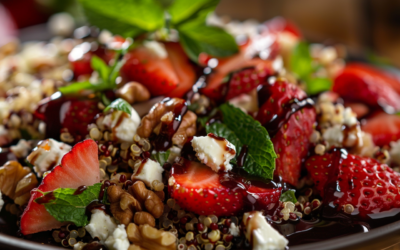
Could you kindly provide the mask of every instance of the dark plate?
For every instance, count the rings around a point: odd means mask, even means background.
[[[399,221],[374,229],[366,233],[360,233],[323,241],[319,242],[306,244],[290,247],[290,250],[302,250],[325,249],[323,250],[336,249],[362,250],[369,249],[385,249],[400,243],[400,221]],[[0,250],[6,250],[10,249],[21,250],[31,249],[34,250],[55,250],[66,249],[64,248],[41,244],[6,235],[0,233]]]

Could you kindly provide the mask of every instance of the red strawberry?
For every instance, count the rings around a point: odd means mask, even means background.
[[[337,210],[342,211],[345,205],[349,204],[354,207],[354,211],[364,218],[369,214],[373,214],[400,207],[400,196],[399,192],[400,180],[400,175],[385,164],[382,164],[375,160],[345,153],[338,151],[331,153],[327,153],[322,156],[313,156],[306,161],[306,166],[308,171],[314,182],[316,188],[324,199],[324,204],[333,204]]]
[[[266,127],[271,136],[275,151],[277,154],[275,175],[280,175],[284,181],[296,186],[300,173],[302,162],[307,155],[310,143],[309,140],[313,130],[313,125],[316,119],[316,114],[313,107],[307,106],[292,114],[292,104],[295,99],[302,100],[306,98],[306,94],[296,86],[284,81],[279,80],[274,83],[265,85],[259,92],[260,103],[263,103],[258,113],[256,118],[260,123]]]
[[[86,140],[76,144],[69,153],[64,156],[61,162],[61,166],[57,166],[48,174],[44,178],[38,188],[31,191],[31,198],[21,218],[21,232],[25,235],[58,228],[64,224],[66,224],[58,221],[48,213],[44,206],[34,202],[35,199],[43,196],[41,192],[46,192],[54,190],[58,188],[77,188],[82,185],[91,186],[100,181],[99,165],[98,158],[98,148],[96,143],[92,140]]]
[[[362,126],[362,130],[372,135],[373,140],[376,145],[381,147],[387,145],[389,145],[391,141],[397,141],[400,137],[400,116],[396,114],[389,114],[382,112],[378,112],[366,120],[366,121]]]
[[[228,100],[245,93],[249,92],[265,82],[268,76],[272,75],[273,69],[272,71],[271,61],[266,61],[259,59],[253,59],[242,64],[243,68],[232,73],[232,75],[227,83],[222,83],[227,74],[223,74],[217,71],[208,78],[207,85],[203,90],[202,88],[202,93],[213,99],[222,99],[225,95],[225,99]]]
[[[71,65],[72,69],[74,73],[74,78],[77,80],[79,76],[87,75],[91,75],[93,71],[91,64],[91,59],[93,55],[95,55],[103,59],[107,64],[115,56],[113,51],[106,50],[102,47],[96,44],[95,46],[87,42],[78,45],[74,47],[68,56],[68,59]]]
[[[139,46],[125,55],[126,62],[121,70],[121,74],[127,81],[136,81],[144,85],[150,92],[152,96],[158,96],[167,94],[176,88],[179,82],[179,79],[175,71],[171,60],[167,57],[163,58],[150,49],[144,46]]]
[[[179,43],[168,42],[164,44],[167,51],[169,59],[170,59],[175,72],[178,78],[179,82],[176,88],[169,93],[168,94],[169,97],[176,97],[180,98],[191,89],[196,80],[196,74],[194,68],[192,64]]]
[[[400,81],[393,76],[383,71],[368,65],[357,63],[348,64],[342,72],[338,75],[334,81],[333,91],[337,92],[341,97],[347,101],[356,102],[361,102],[374,107],[380,106],[390,112],[396,111],[400,110]]]
[[[235,215],[244,209],[246,205],[252,205],[252,209],[261,209],[268,210],[275,206],[279,200],[281,192],[281,187],[274,185],[270,187],[258,187],[245,184],[246,182],[238,176],[225,173],[217,173],[213,171],[208,167],[202,164],[182,159],[181,164],[174,164],[171,171],[171,176],[169,180],[170,185],[169,190],[171,197],[175,199],[178,205],[184,209],[202,215],[209,215],[213,214],[217,216],[226,216]]]
[[[71,134],[75,137],[76,141],[82,140],[88,133],[87,127],[96,115],[101,112],[98,108],[98,102],[97,100],[81,98],[69,96],[63,96],[58,92],[50,97],[42,100],[34,115],[46,123],[46,137],[53,138],[59,138],[61,129],[66,128],[70,134]]]

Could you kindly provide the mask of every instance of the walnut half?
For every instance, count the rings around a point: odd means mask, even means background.
[[[148,225],[142,225],[138,226],[132,223],[130,223],[127,228],[127,233],[129,241],[134,244],[129,247],[129,250],[133,250],[137,249],[144,250],[151,250],[155,249],[160,250],[176,250],[176,243],[177,239],[172,233],[159,230],[152,227]]]
[[[27,167],[23,167],[19,162],[15,161],[8,161],[4,166],[0,167],[0,189],[3,194],[14,200],[15,204],[22,206],[28,203],[30,196],[30,191],[38,185],[38,181],[35,175],[31,173],[31,169]]]

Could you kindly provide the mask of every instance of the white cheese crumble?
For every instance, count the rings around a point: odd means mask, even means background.
[[[251,241],[253,246],[252,250],[272,250],[285,249],[289,241],[277,231],[268,223],[264,217],[261,212],[255,212],[253,213],[244,213],[243,221],[248,222],[245,224],[246,228],[246,238]]]
[[[27,159],[34,167],[35,172],[37,172],[39,177],[45,172],[52,169],[56,166],[60,164],[63,156],[71,150],[71,146],[61,142],[59,142],[53,139],[47,139],[38,143],[37,147],[34,149],[30,155],[28,155]]]
[[[229,233],[234,236],[236,237],[240,236],[240,230],[238,226],[237,226],[233,223],[232,222],[229,229]]]
[[[328,144],[329,142],[329,146],[334,146],[341,147],[343,142],[344,137],[341,125],[337,125],[330,127],[325,130],[322,137]]]
[[[108,237],[113,234],[114,231],[117,227],[115,220],[108,215],[103,211],[98,209],[93,209],[92,212],[90,223],[84,228],[91,234],[92,238],[98,237],[99,238],[101,243],[104,244]]]
[[[10,149],[18,158],[25,158],[28,154],[31,149],[32,148],[30,143],[23,139],[22,139],[20,140],[19,140],[18,144],[14,146],[11,146]]]
[[[3,205],[4,207],[4,200],[2,198],[2,194],[0,189],[0,210],[1,212]]]
[[[400,140],[399,140],[395,142],[394,141],[390,142],[390,144],[391,148],[389,152],[390,156],[390,158],[392,162],[400,165]]]
[[[143,44],[146,48],[152,51],[159,59],[163,59],[167,58],[168,55],[166,50],[163,44],[156,41],[145,41]]]
[[[84,247],[85,245],[86,247],[87,243],[84,243],[80,241],[81,242],[76,242],[78,243],[74,244],[74,250],[82,250]]]
[[[228,171],[232,169],[232,165],[229,163],[231,159],[233,159],[236,153],[236,149],[235,146],[225,139],[222,140],[214,138],[214,136],[210,134],[206,136],[194,137],[191,142],[193,148],[196,153],[197,158],[216,172],[221,170]]]
[[[162,182],[162,174],[164,170],[159,163],[153,160],[149,159],[143,161],[140,165],[135,168],[134,173],[131,178],[133,179],[131,180],[139,180],[143,181],[146,185],[147,186],[151,188],[152,186],[153,181],[158,180],[156,181]]]
[[[130,244],[127,238],[127,234],[125,229],[125,225],[118,225],[118,226],[114,231],[107,239],[105,242],[105,246],[106,245],[108,249],[113,250],[127,250],[130,245]]]
[[[104,117],[103,124],[106,128],[112,130],[117,140],[121,142],[127,142],[132,143],[134,142],[133,138],[139,125],[140,125],[141,120],[137,112],[131,106],[131,115],[128,114],[122,111],[116,110],[109,114]]]

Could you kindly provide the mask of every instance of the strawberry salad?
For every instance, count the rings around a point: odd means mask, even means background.
[[[96,1],[80,0],[81,4],[90,25],[76,29],[72,38],[58,37],[47,43],[32,42],[19,46],[16,40],[0,48],[0,232],[36,242],[76,249],[144,250],[161,249],[167,250],[286,249],[296,245],[368,231],[400,219],[400,115],[400,81],[390,72],[365,63],[346,62],[346,50],[340,45],[307,44],[297,26],[281,17],[262,23],[253,21],[237,22],[211,14],[218,1],[202,0],[190,2],[179,0],[166,4],[162,1],[121,1],[119,7],[111,0]]]

